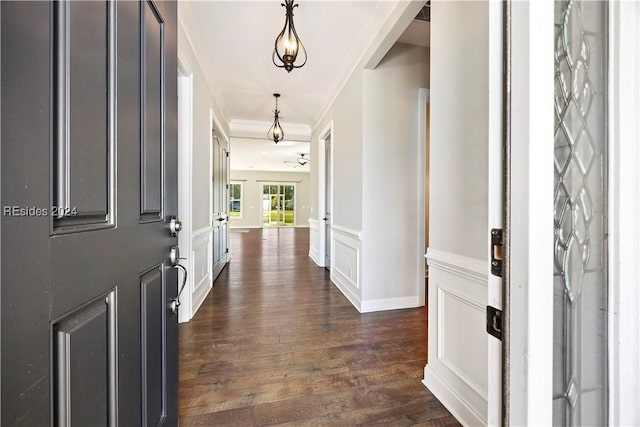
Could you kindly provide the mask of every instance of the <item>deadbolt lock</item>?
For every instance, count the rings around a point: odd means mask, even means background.
[[[176,215],[170,217],[169,226],[170,230],[170,234],[172,237],[176,237],[178,233],[182,230],[182,223]]]

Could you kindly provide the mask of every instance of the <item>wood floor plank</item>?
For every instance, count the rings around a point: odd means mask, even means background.
[[[330,281],[328,271],[317,267],[308,257],[309,233],[307,229],[257,230],[231,234],[231,260],[193,320],[180,326],[180,396],[180,426],[257,426],[280,425],[303,426],[403,426],[407,425],[454,426],[460,425],[420,382],[426,359],[426,308],[360,314]]]

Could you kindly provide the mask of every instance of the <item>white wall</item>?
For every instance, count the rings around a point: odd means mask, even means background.
[[[362,188],[362,71],[355,70],[335,100],[331,107],[316,127],[312,133],[311,154],[311,159],[320,159],[319,146],[319,140],[323,137],[322,133],[332,121],[334,133],[332,137],[333,160],[333,185],[336,190],[333,195],[333,224],[360,231],[362,222],[362,205],[360,197]],[[312,190],[311,197],[312,203],[311,218],[319,220],[323,217],[323,213],[317,212],[318,190],[318,162],[311,162]]]
[[[365,70],[363,76],[363,252],[363,286],[362,290],[363,310],[415,306],[419,306],[419,286],[424,286],[424,261],[415,256],[422,243],[421,231],[424,218],[420,217],[424,204],[424,195],[418,183],[425,178],[419,172],[425,141],[420,141],[418,136],[419,122],[419,88],[429,88],[429,52],[427,48],[396,43],[374,70]]]
[[[255,228],[262,227],[261,207],[262,195],[262,183],[256,181],[286,181],[296,183],[295,204],[296,209],[295,214],[295,225],[299,227],[309,227],[310,199],[310,173],[275,172],[259,171],[253,171],[231,170],[231,181],[241,181],[243,185],[243,217],[240,219],[233,218],[231,221],[231,228],[238,228],[248,227]]]
[[[431,103],[430,220],[430,246],[444,251],[478,259],[487,260],[487,236],[485,232],[488,216],[488,190],[487,185],[488,153],[487,149],[488,127],[488,31],[486,27],[487,5],[482,2],[454,2],[438,6],[447,23],[457,22],[455,29],[432,22],[432,37],[439,37],[432,43],[431,58]],[[440,40],[448,40],[443,43],[435,43]]]
[[[179,99],[180,105],[184,100],[191,110],[191,122],[182,110],[179,114],[179,216],[183,222],[183,229],[179,235],[179,244],[184,264],[190,272],[185,290],[181,297],[182,303],[179,313],[179,322],[189,321],[206,297],[213,284],[212,262],[213,258],[212,247],[213,242],[212,227],[212,196],[210,190],[211,176],[211,111],[218,119],[222,116],[203,72],[198,58],[195,54],[190,34],[185,30],[186,26],[183,20],[188,18],[182,14],[179,5],[178,47],[178,59],[184,76],[180,80],[180,84],[183,89],[190,87],[190,100]],[[220,135],[222,143],[228,144],[224,135],[228,135],[228,128],[224,120],[217,120],[216,128]],[[179,97],[186,96],[182,90]]]
[[[431,86],[430,157],[429,246],[428,250],[429,276],[428,302],[429,330],[428,363],[425,369],[425,384],[463,425],[485,425],[488,421],[488,340],[485,328],[485,308],[487,304],[489,231],[488,226],[488,158],[490,117],[489,40],[489,2],[468,1],[464,2],[433,2],[431,9]]]
[[[332,125],[333,171],[333,213],[331,231],[331,279],[360,312],[420,306],[419,288],[424,282],[423,262],[417,256],[420,250],[420,232],[424,219],[418,217],[424,203],[424,193],[418,191],[419,180],[424,178],[419,171],[420,153],[418,135],[419,121],[418,108],[419,102],[418,89],[429,87],[429,51],[425,48],[396,43],[374,70],[358,69],[352,74],[326,114],[314,130],[312,138],[312,158],[323,159],[321,141],[325,131]],[[322,213],[317,211],[322,195],[316,192],[323,187],[322,161],[312,164],[312,209],[310,255],[318,264],[323,265],[322,242]]]

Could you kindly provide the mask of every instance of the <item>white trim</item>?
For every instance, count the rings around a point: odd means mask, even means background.
[[[199,308],[213,286],[212,267],[211,261],[212,257],[212,247],[211,242],[213,238],[213,227],[204,227],[192,233],[191,243],[192,251],[189,255],[188,259],[189,263],[189,269],[192,273],[188,282],[191,304],[191,312],[193,317]],[[196,253],[205,251],[205,259],[204,266],[206,269],[206,273],[197,284],[195,281],[195,273],[202,265],[196,265]]]
[[[363,313],[379,311],[412,308],[420,307],[421,306],[418,295],[415,296],[401,297],[364,300],[361,301],[360,312]]]
[[[419,221],[418,228],[416,256],[418,256],[418,260],[417,279],[416,280],[419,300],[421,305],[425,305],[425,288],[424,284],[425,276],[425,266],[423,258],[425,250],[425,243],[426,204],[428,201],[426,198],[426,177],[428,165],[426,161],[427,151],[427,132],[428,132],[426,120],[427,110],[426,106],[430,99],[430,90],[425,88],[420,88],[418,91],[419,104],[418,102],[418,142],[417,140],[418,153],[417,188],[416,200],[424,202],[417,204],[417,217]]]
[[[178,99],[178,113],[180,117],[184,114],[188,116],[188,120],[179,120],[178,137],[178,215],[182,223],[182,230],[178,235],[178,244],[184,254],[188,257],[186,264],[190,266],[192,239],[192,181],[193,159],[193,75],[186,60],[178,51],[178,60],[179,75],[177,84],[180,95]],[[192,307],[191,278],[189,274],[186,290],[181,297],[182,306],[178,313],[178,319],[180,323],[189,321],[193,316]],[[179,282],[177,286],[182,286]]]
[[[359,312],[362,313],[361,306],[361,301],[358,295],[351,291],[351,286],[346,283],[342,281],[341,275],[336,275],[332,269],[331,272],[331,280],[334,284]]]
[[[438,396],[438,399],[447,409],[461,424],[469,426],[475,426],[486,425],[486,421],[469,405],[458,394],[454,389],[448,386],[446,381],[443,381],[429,365],[425,365],[423,385],[430,390],[433,394]]]
[[[609,370],[609,425],[640,425],[640,408],[637,401],[640,392],[640,294],[637,283],[640,272],[638,261],[640,254],[640,160],[638,145],[640,138],[640,84],[637,79],[640,74],[640,2],[609,2],[609,9],[609,174],[609,308],[608,324]]]
[[[229,229],[235,229],[233,230],[240,229],[259,229],[263,228],[262,226],[248,225],[235,225],[237,226],[230,225]]]
[[[319,266],[318,248],[317,246],[318,242],[319,222],[318,220],[309,217],[310,238],[309,257],[313,260],[315,264]],[[314,230],[316,232],[315,239],[312,233]]]
[[[201,33],[193,12],[191,5],[187,1],[178,3],[179,12],[178,13],[178,24],[179,28],[184,34],[186,42],[193,53],[204,76],[210,91],[213,96],[217,111],[224,123],[229,123],[229,119],[225,109],[225,105],[222,97],[216,85],[210,72],[206,71],[214,68],[207,66],[213,63],[209,54],[209,51]],[[221,134],[228,140],[224,131],[220,128]]]
[[[262,139],[266,139],[266,130],[270,128],[273,123],[267,121],[232,119],[229,125],[230,133],[231,137],[236,138]],[[287,141],[296,141],[311,142],[312,131],[309,125],[300,123],[281,122]]]
[[[206,226],[201,228],[200,228],[192,232],[192,239],[195,239],[199,237],[204,234],[211,232],[213,229],[213,227],[211,226]]]
[[[340,226],[336,224],[329,225],[332,230],[356,239],[359,241],[362,241],[362,231],[360,231],[341,226]]]
[[[423,5],[419,2],[411,1],[407,2],[383,1],[378,3],[367,22],[356,37],[352,47],[325,93],[311,121],[314,124],[310,127],[315,130],[320,124],[330,109],[339,94],[354,72],[368,63],[370,69],[375,67],[373,58],[378,56],[380,61],[384,55],[407,27]]]
[[[298,190],[298,182],[294,181],[258,181],[260,191],[258,195],[259,199],[258,203],[260,207],[260,221],[261,225],[256,228],[262,228],[266,229],[273,228],[294,228],[298,227],[297,222],[297,218],[298,212],[297,208]],[[291,225],[279,225],[275,226],[269,225],[265,226],[263,222],[264,212],[263,200],[264,190],[264,186],[271,186],[273,185],[277,186],[281,186],[294,185],[294,223]],[[307,227],[305,224],[300,227]],[[270,192],[270,196],[272,195]]]
[[[326,261],[326,233],[330,231],[331,224],[321,220],[324,216],[326,212],[326,161],[327,163],[325,146],[327,137],[330,136],[332,146],[330,163],[333,165],[333,156],[335,144],[334,123],[332,119],[320,133],[318,144],[319,148],[317,166],[317,203],[318,209],[317,213],[318,217],[318,241],[317,245],[318,259],[318,266],[325,267]],[[331,206],[333,206],[333,191],[329,191],[330,194]],[[333,185],[333,176],[331,176],[331,182]],[[333,175],[333,167],[331,169]]]
[[[489,13],[489,41],[488,45],[489,53],[488,65],[489,69],[488,80],[489,93],[488,102],[488,125],[487,142],[488,146],[487,183],[488,196],[487,205],[486,256],[489,261],[492,255],[490,229],[503,229],[504,193],[503,181],[504,165],[503,140],[503,84],[504,80],[503,65],[503,2],[494,1],[488,3]],[[503,382],[503,347],[502,342],[491,335],[486,334],[488,356],[487,361],[487,425],[498,425],[502,423],[503,410],[502,406]],[[487,276],[487,300],[484,304],[502,310],[503,278],[491,275],[491,262],[485,262],[485,269]]]
[[[230,180],[229,182],[229,186],[234,185],[240,185],[240,215],[238,216],[232,216],[229,208],[229,217],[230,221],[235,220],[240,220],[244,218],[244,181]],[[229,196],[229,203],[231,203],[231,197]],[[231,187],[230,189],[229,187],[229,194],[230,194]]]
[[[439,250],[429,247],[425,256],[429,265],[444,271],[475,282],[484,286],[487,286],[488,275],[487,270],[488,261],[484,261],[444,251]]]
[[[510,333],[509,366],[510,400],[508,425],[552,425],[553,335],[553,214],[554,116],[551,109],[554,92],[554,59],[552,53],[554,42],[554,2],[549,0],[532,2],[512,1],[511,138],[511,227],[510,304]]]

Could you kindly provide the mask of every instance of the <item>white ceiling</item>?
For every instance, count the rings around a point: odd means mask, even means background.
[[[229,119],[241,119],[267,121],[271,120],[274,107],[273,93],[277,92],[281,94],[279,105],[284,122],[311,124],[324,96],[350,53],[355,41],[360,38],[377,5],[385,1],[301,1],[294,12],[294,20],[297,31],[308,53],[308,62],[303,68],[294,70],[290,73],[273,65],[271,58],[275,40],[284,25],[285,10],[280,1],[180,1],[181,13],[190,8],[199,33],[206,44],[212,67],[204,71],[211,74],[211,80],[215,82]],[[189,32],[193,33],[197,29],[189,28]]]
[[[310,129],[318,120],[359,59],[383,27],[387,26],[395,3],[387,0],[304,0],[296,2],[294,21],[299,35],[308,53],[308,63],[302,68],[287,72],[274,66],[271,59],[275,39],[284,26],[285,10],[280,0],[191,1],[181,0],[179,4],[179,17],[223,114],[222,119],[230,124],[231,147],[230,158],[232,170],[309,171],[309,165],[301,168],[296,161],[301,153],[309,153]],[[282,95],[278,102],[287,140],[276,145],[266,140],[266,133],[273,120],[274,98],[275,91]],[[398,41],[411,44],[424,45],[425,25],[412,23]]]
[[[245,138],[231,138],[231,145],[230,166],[231,170],[249,170],[272,171],[305,172],[310,172],[310,163],[304,166],[299,165],[297,160],[303,152],[309,159],[310,143],[306,142],[290,141],[281,141],[277,145],[265,139]]]

